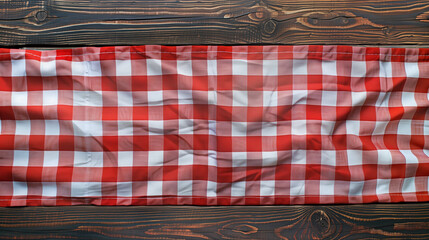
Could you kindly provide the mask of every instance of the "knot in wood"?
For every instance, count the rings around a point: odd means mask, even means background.
[[[46,20],[47,16],[48,15],[46,11],[42,10],[40,11],[38,11],[35,15],[35,17],[36,21],[41,22],[45,20]]]
[[[345,17],[342,17],[340,18],[342,23],[344,24],[348,24],[349,23],[349,19]]]
[[[264,11],[265,12],[264,8],[260,7],[259,7],[256,12],[255,15],[255,17],[259,19],[263,19],[265,15]]]
[[[268,33],[266,34],[271,34],[275,32],[277,26],[276,22],[270,19],[271,20],[269,20],[265,22],[264,21],[263,28],[264,32]]]
[[[250,13],[248,15],[249,19],[253,20],[251,21],[261,22],[268,18],[270,18],[270,13],[263,7],[258,7],[255,9],[256,8],[252,8]]]
[[[257,232],[258,230],[258,228],[254,226],[252,226],[248,224],[242,224],[237,226],[236,226],[234,230],[233,231],[248,235],[248,234],[252,234]]]
[[[319,23],[319,19],[315,18],[309,18],[309,22],[310,24],[314,24],[314,25]]]
[[[330,227],[330,219],[328,215],[322,210],[316,210],[311,214],[310,219],[311,223],[322,235],[327,233],[329,231]]]

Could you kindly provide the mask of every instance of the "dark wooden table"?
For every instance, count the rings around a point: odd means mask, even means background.
[[[316,206],[257,206],[209,207],[181,206],[113,207],[78,206],[66,207],[42,207],[0,208],[0,239],[62,239],[66,238],[77,239],[271,239],[377,239],[381,238],[394,239],[429,239],[429,204],[425,203],[418,204],[378,204],[356,205]]]
[[[416,47],[429,46],[429,2],[423,0],[393,1],[367,0],[355,1],[345,0],[185,0],[15,0],[0,1],[0,47],[19,47],[45,49],[81,46],[164,44],[169,45],[198,44],[328,44],[403,46]],[[193,206],[125,207],[99,207],[91,206],[0,208],[0,239],[222,239],[372,239],[376,238],[401,239],[429,239],[429,203],[424,203],[395,204],[341,205],[332,206],[200,207]]]

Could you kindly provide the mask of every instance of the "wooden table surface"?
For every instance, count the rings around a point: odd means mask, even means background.
[[[162,44],[167,45],[200,44],[336,44],[359,45],[398,45],[410,47],[429,46],[429,2],[422,0],[394,0],[390,1],[368,0],[357,1],[345,0],[147,0],[6,0],[0,2],[0,47],[49,48],[66,48],[81,46]],[[294,206],[198,207],[194,206],[120,207],[98,207],[92,206],[0,208],[0,239],[231,239],[372,239],[377,238],[400,239],[429,239],[429,203],[424,203],[393,204]]]
[[[401,45],[406,44],[427,45],[429,41],[429,5],[427,0],[395,0],[389,1],[379,0],[225,0],[69,0],[8,0],[0,2],[0,46],[71,46],[94,45],[189,44],[361,44],[380,44]]]
[[[210,207],[180,206],[112,207],[77,206],[67,207],[40,207],[0,208],[0,239],[149,239],[305,239],[377,239],[381,238],[394,239],[429,239],[429,204],[425,203],[418,204],[378,204],[356,205],[316,206],[258,206]]]

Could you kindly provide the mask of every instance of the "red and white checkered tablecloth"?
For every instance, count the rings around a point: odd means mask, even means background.
[[[72,205],[83,204],[108,205],[240,205],[313,204],[428,201],[429,151],[429,49],[379,48],[340,46],[121,46],[117,47],[93,47],[43,51],[8,49],[0,49],[0,206]]]

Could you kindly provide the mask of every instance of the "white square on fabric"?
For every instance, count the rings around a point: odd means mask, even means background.
[[[242,181],[238,182],[233,182],[231,185],[231,196],[235,196],[240,197],[246,196],[245,195],[246,182]]]
[[[207,60],[207,72],[208,76],[216,76],[218,75],[217,70],[217,60]]]
[[[58,105],[58,91],[56,90],[46,90],[44,91],[43,92],[43,106],[47,106]]]
[[[367,96],[366,92],[351,92],[352,102],[352,107],[357,106],[361,106],[365,103]]]
[[[89,195],[87,192],[88,184],[87,182],[71,182],[71,197],[85,197]]]
[[[133,125],[133,121],[118,121],[118,136],[133,136],[134,132]]]
[[[307,75],[308,73],[307,60],[298,59],[294,59],[293,62],[293,75]]]
[[[386,132],[386,128],[389,122],[390,121],[375,121],[375,127],[373,131],[372,135],[384,135]]]
[[[262,122],[262,128],[261,130],[262,136],[277,136],[277,123],[275,122]]]
[[[11,106],[27,106],[28,104],[28,93],[25,91],[21,92],[17,92],[13,91],[12,93],[11,91]]]
[[[148,106],[159,106],[163,105],[163,91],[159,90],[161,91],[147,91],[147,96]]]
[[[352,61],[351,73],[351,77],[365,77],[367,73],[366,70],[366,62],[364,61]]]
[[[234,136],[247,136],[247,122],[231,122],[231,135]]]
[[[86,67],[85,62],[80,62],[72,61],[71,65],[72,67],[72,75],[75,76],[85,76]]]
[[[76,136],[85,136],[89,133],[87,133],[88,126],[86,125],[86,121],[75,120],[71,122],[73,123],[73,129],[75,137]]]
[[[216,121],[214,120],[208,120],[208,134],[211,135],[217,135],[216,125]]]
[[[320,195],[331,196],[333,196],[334,195],[335,181],[329,180],[320,180],[320,184],[319,187],[320,191]]]
[[[246,167],[247,165],[247,152],[232,152],[232,167]]]
[[[401,154],[404,156],[406,163],[407,164],[418,164],[419,162],[418,158],[417,157],[413,152],[414,151],[408,150],[406,150],[400,149]]]
[[[40,68],[41,76],[45,77],[56,76],[56,61],[40,61]]]
[[[233,95],[233,106],[242,106],[244,107],[248,105],[248,92],[246,91],[234,90],[232,91]]]
[[[29,151],[27,150],[14,150],[14,153],[13,166],[24,166],[24,167],[28,166],[29,160]]]
[[[350,120],[346,120],[346,130],[347,134],[359,135],[360,133],[360,121]]]
[[[293,164],[306,164],[307,157],[306,156],[307,151],[303,149],[293,149],[291,153],[292,153],[292,157],[291,162]]]
[[[87,152],[75,151],[74,154],[74,167],[103,167],[103,152]]]
[[[71,182],[71,197],[97,197],[101,196],[101,182]]]
[[[332,166],[336,166],[336,151],[332,150],[321,150],[321,164],[323,165]]]
[[[45,135],[52,136],[57,136],[61,133],[60,132],[59,120],[44,120],[45,124]]]
[[[182,105],[185,104],[193,104],[193,94],[192,96],[193,91],[191,90],[178,90],[178,104]]]
[[[263,91],[263,106],[266,107],[277,107],[278,105],[278,91],[274,90],[272,91]]]
[[[208,93],[208,104],[212,105],[216,105],[217,103],[217,92],[215,91],[210,91],[206,92]]]
[[[86,61],[88,73],[85,75],[91,77],[95,77],[102,76],[100,61],[88,61],[87,63]]]
[[[263,76],[277,76],[278,74],[278,60],[263,60]]]
[[[147,75],[149,76],[153,76],[162,75],[162,69],[161,60],[157,59],[146,59],[147,69]]]
[[[129,107],[133,106],[133,99],[132,92],[126,91],[117,91],[118,105],[119,107],[123,106],[127,107],[128,105]]]
[[[208,181],[207,182],[207,197],[216,197],[217,195],[217,184],[216,182]]]
[[[193,76],[192,61],[190,60],[177,60],[177,73],[180,75],[189,76]]]
[[[322,74],[325,75],[337,76],[337,62],[335,61],[322,61]]]
[[[164,151],[148,151],[148,166],[163,166],[164,162]]]
[[[401,119],[398,124],[397,133],[403,135],[411,135],[412,127],[412,120],[408,119]]]
[[[121,167],[129,167],[133,166],[133,151],[119,151],[118,154],[118,166]]]
[[[185,165],[192,165],[193,163],[193,151],[191,150],[179,150],[178,153],[178,165],[182,166]]]
[[[217,152],[212,150],[208,150],[208,166],[215,166],[216,168],[217,164]]]
[[[300,196],[305,195],[305,181],[303,180],[291,180],[290,183],[290,195],[293,196]]]
[[[12,77],[25,76],[26,76],[26,63],[25,59],[20,59],[16,60],[11,60],[12,70]]]
[[[244,76],[248,75],[248,71],[247,66],[248,64],[246,60],[238,59],[233,59],[232,62],[232,69],[233,75],[244,75]]]
[[[381,149],[377,150],[378,159],[377,164],[382,165],[391,165],[392,163],[392,156],[390,150],[384,149]]]
[[[293,90],[292,101],[292,105],[299,104],[305,104],[307,103],[308,91],[306,90]]]
[[[403,179],[402,190],[403,193],[414,193],[416,192],[415,177],[409,177],[411,178],[407,178]]]
[[[306,125],[307,121],[305,120],[292,120],[291,123],[291,131],[292,135],[306,135]]]
[[[406,75],[409,78],[419,78],[419,70],[418,63],[416,62],[404,62],[405,69]]]
[[[59,151],[44,151],[44,156],[43,167],[57,167],[59,163]]]
[[[103,153],[103,152],[90,152],[89,155],[89,159],[88,166],[93,167],[103,167],[104,158]]]
[[[148,181],[147,184],[147,196],[161,196],[163,192],[163,181]]]
[[[180,119],[178,120],[179,124],[179,128],[178,131],[180,135],[185,134],[193,134],[194,132],[194,123],[192,119]]]
[[[15,123],[16,124],[15,133],[17,135],[30,135],[31,129],[31,124],[30,120],[16,120]]]
[[[417,103],[415,99],[415,94],[412,92],[402,92],[402,105],[405,107],[417,107]]]
[[[364,185],[364,181],[353,181],[349,182],[349,196],[361,196],[362,194],[363,189]]]
[[[348,149],[347,152],[348,165],[352,166],[357,165],[362,165],[362,150],[356,150]]]
[[[392,68],[392,64],[393,63],[389,62],[380,61],[379,68],[380,66],[379,75],[380,77],[384,77],[391,78],[393,73]]]
[[[71,121],[73,122],[74,135],[79,136],[103,136],[103,130],[102,121],[86,121],[75,120]]]
[[[98,197],[102,195],[101,188],[102,190],[102,183],[100,182],[88,182],[87,185],[87,196],[91,196]]]
[[[120,197],[132,197],[132,187],[133,183],[131,182],[117,182],[117,196]]]
[[[322,91],[322,106],[337,106],[337,91]]]
[[[383,194],[387,194],[391,192],[389,190],[390,186],[390,179],[377,179],[376,194],[378,195]]]
[[[189,180],[180,180],[182,181],[177,181],[178,193],[179,196],[192,196],[193,181]]]
[[[163,135],[164,133],[164,121],[160,120],[148,120],[148,125],[149,135]]]
[[[57,183],[55,182],[42,182],[42,196],[45,197],[56,197],[57,195]]]
[[[76,106],[94,106],[98,107],[103,105],[102,93],[99,91],[73,91],[73,105]]]
[[[322,120],[321,123],[321,135],[332,135],[333,133],[336,122],[334,121],[326,121]]]
[[[132,75],[131,64],[131,60],[116,60],[116,76],[130,76]]]
[[[277,156],[277,151],[272,151],[268,152],[262,152],[262,166],[276,166],[277,164],[278,154]]]
[[[20,196],[27,195],[28,191],[28,189],[27,182],[25,182],[13,181],[13,196]]]
[[[88,167],[90,165],[89,158],[90,153],[79,151],[74,151],[74,161],[73,166],[76,167]]]
[[[275,195],[275,181],[273,180],[262,180],[260,183],[260,196],[271,196]]]
[[[390,92],[380,92],[377,100],[375,106],[378,107],[387,107],[389,106]]]

